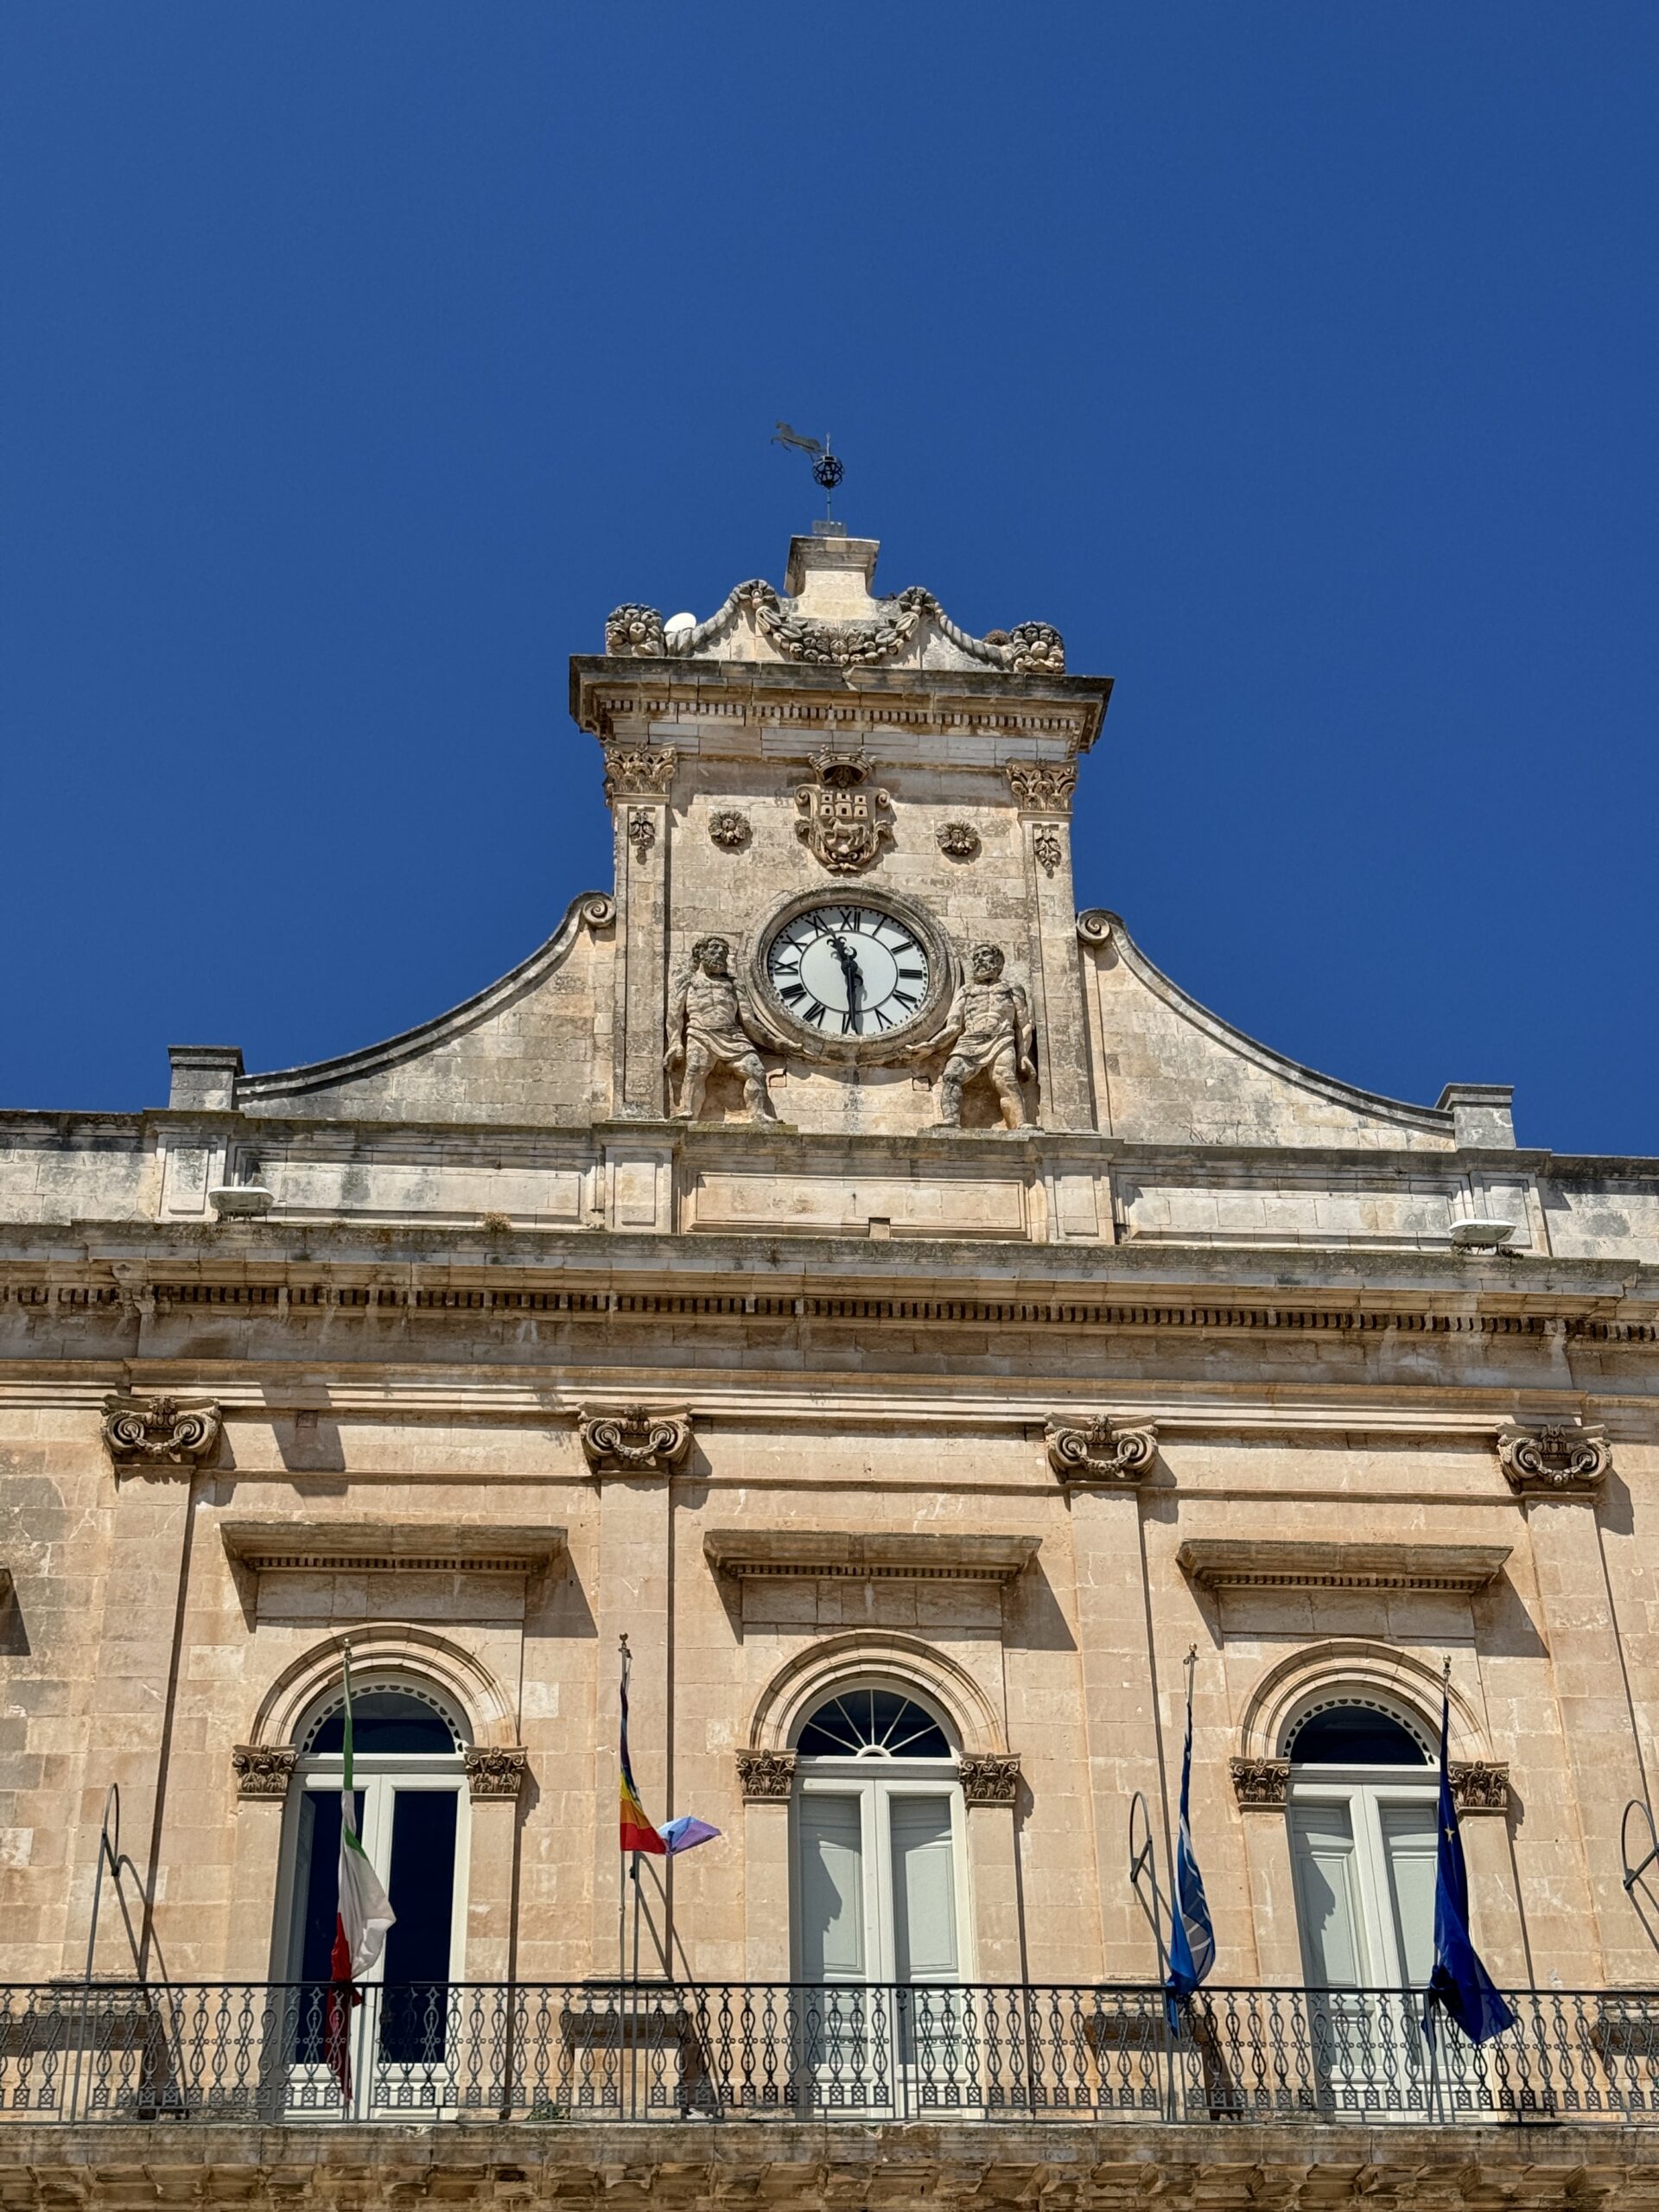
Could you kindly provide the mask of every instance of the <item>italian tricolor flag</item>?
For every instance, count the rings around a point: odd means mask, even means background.
[[[362,2001],[354,1984],[377,1963],[396,1914],[356,1833],[353,1773],[353,1745],[349,1657],[347,1650],[344,1669],[343,1764],[336,1927],[331,1956],[331,1988],[327,2015],[327,2055],[346,2102],[351,2102],[352,2082],[349,2025],[350,2009]]]

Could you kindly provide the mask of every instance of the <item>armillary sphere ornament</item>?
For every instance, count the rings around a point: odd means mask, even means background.
[[[831,452],[828,435],[821,442],[796,432],[786,422],[777,422],[772,442],[806,454],[811,459],[811,472],[815,480],[826,493],[826,519],[830,518],[834,490],[842,483],[845,473],[843,462]]]

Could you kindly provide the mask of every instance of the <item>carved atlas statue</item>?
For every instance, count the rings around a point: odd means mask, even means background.
[[[752,1120],[770,1122],[777,1119],[767,1090],[765,1068],[745,1019],[729,965],[729,943],[719,935],[697,938],[691,947],[689,963],[677,977],[669,1004],[664,1066],[671,1076],[682,1066],[680,1117],[696,1121],[702,1112],[708,1076],[719,1067],[731,1066],[743,1079],[746,1103]]]

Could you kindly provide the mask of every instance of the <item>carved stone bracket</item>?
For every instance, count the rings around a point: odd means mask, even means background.
[[[857,873],[871,865],[893,835],[891,799],[885,788],[865,788],[870,771],[861,755],[839,753],[827,747],[811,757],[817,781],[796,787],[797,835],[826,868],[836,874]]]
[[[1016,1802],[1021,1773],[1018,1755],[1003,1753],[963,1754],[958,1762],[958,1774],[964,1802],[968,1806],[1011,1804]]]
[[[213,1452],[222,1431],[220,1406],[212,1400],[180,1401],[164,1394],[150,1399],[132,1394],[113,1393],[106,1395],[101,1433],[118,1471],[158,1471],[162,1466],[191,1467],[201,1465]]]
[[[1611,1470],[1611,1456],[1603,1424],[1528,1426],[1511,1421],[1503,1425],[1496,1438],[1498,1462],[1512,1489],[1519,1494],[1588,1494],[1597,1489]]]
[[[677,753],[673,747],[650,748],[634,746],[608,745],[605,748],[606,770],[603,790],[607,804],[613,807],[619,798],[664,798],[668,795],[677,761]]]
[[[1016,804],[1027,811],[1069,816],[1077,772],[1075,766],[1068,763],[1007,762],[1005,769]]]
[[[245,1799],[281,1800],[285,1798],[298,1754],[292,1746],[238,1745],[232,1749],[232,1761],[239,1797]]]
[[[1066,1484],[1136,1483],[1150,1471],[1157,1451],[1157,1429],[1152,1423],[1116,1427],[1103,1414],[1081,1428],[1060,1416],[1052,1417],[1046,1425],[1045,1438],[1049,1463],[1054,1472]]]
[[[1242,1809],[1282,1808],[1287,1802],[1290,1766],[1288,1759],[1262,1758],[1233,1758],[1230,1763],[1236,1802]]]
[[[578,1415],[578,1433],[590,1468],[596,1475],[666,1473],[685,1459],[693,1437],[690,1416],[655,1413],[639,1405],[613,1411],[583,1408]]]
[[[470,1796],[474,1801],[491,1799],[517,1799],[527,1770],[527,1751],[524,1746],[473,1745],[464,1748],[463,1761]]]
[[[798,1755],[791,1751],[746,1750],[737,1751],[736,1762],[741,1795],[746,1802],[786,1800],[791,1796]]]
[[[1509,1764],[1502,1761],[1473,1760],[1447,1762],[1454,1803],[1459,1815],[1484,1814],[1506,1815],[1510,1808]]]

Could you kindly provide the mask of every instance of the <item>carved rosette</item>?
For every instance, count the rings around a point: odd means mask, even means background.
[[[112,1393],[105,1396],[101,1434],[118,1471],[155,1471],[164,1466],[188,1467],[201,1465],[213,1452],[222,1432],[220,1406],[212,1400],[180,1401],[164,1394],[149,1399],[135,1394]]]
[[[1506,1761],[1472,1760],[1447,1762],[1454,1804],[1460,1815],[1474,1814],[1507,1814],[1510,1808],[1509,1767]]]
[[[817,781],[796,788],[797,835],[826,868],[839,874],[859,872],[871,865],[893,835],[890,795],[884,788],[866,787],[870,770],[861,755],[839,753],[828,747],[811,757]]]
[[[948,857],[959,860],[972,860],[981,849],[981,841],[978,832],[969,823],[950,822],[942,825],[937,832],[937,842],[940,850]]]
[[[232,1763],[239,1797],[245,1799],[284,1800],[298,1755],[291,1746],[239,1745],[232,1748]]]
[[[629,602],[616,608],[606,620],[605,649],[608,655],[627,658],[660,658],[665,654],[664,619],[658,609]]]
[[[606,804],[613,808],[618,798],[667,798],[678,760],[674,747],[647,747],[637,746],[607,745],[605,748],[606,770],[603,788]]]
[[[473,1745],[464,1748],[463,1761],[471,1800],[517,1800],[527,1771],[527,1751],[524,1746]]]
[[[1006,1753],[963,1754],[958,1763],[958,1775],[965,1805],[1011,1805],[1017,1802],[1020,1775],[1019,1756]]]
[[[1611,1456],[1603,1424],[1527,1426],[1510,1421],[1500,1429],[1497,1440],[1497,1460],[1513,1491],[1521,1495],[1588,1494],[1597,1489],[1611,1470]]]
[[[1024,811],[1069,816],[1077,772],[1075,765],[1068,763],[1007,762],[1006,772],[1015,802]]]
[[[745,1750],[736,1752],[736,1762],[741,1790],[745,1802],[786,1801],[791,1793],[798,1755],[791,1751]]]
[[[1134,1484],[1143,1478],[1152,1467],[1157,1451],[1157,1430],[1152,1423],[1116,1427],[1103,1414],[1082,1428],[1061,1416],[1052,1417],[1045,1426],[1045,1440],[1049,1462],[1054,1472],[1066,1484]]]
[[[578,1434],[591,1470],[596,1475],[668,1473],[686,1458],[693,1437],[690,1416],[655,1413],[639,1405],[613,1411],[584,1408],[577,1416]]]
[[[720,810],[710,817],[709,836],[714,844],[721,850],[734,853],[742,849],[751,839],[751,827],[747,817],[736,810]]]
[[[1242,1809],[1283,1808],[1287,1802],[1290,1768],[1288,1759],[1264,1758],[1233,1758],[1230,1763],[1236,1802]]]

